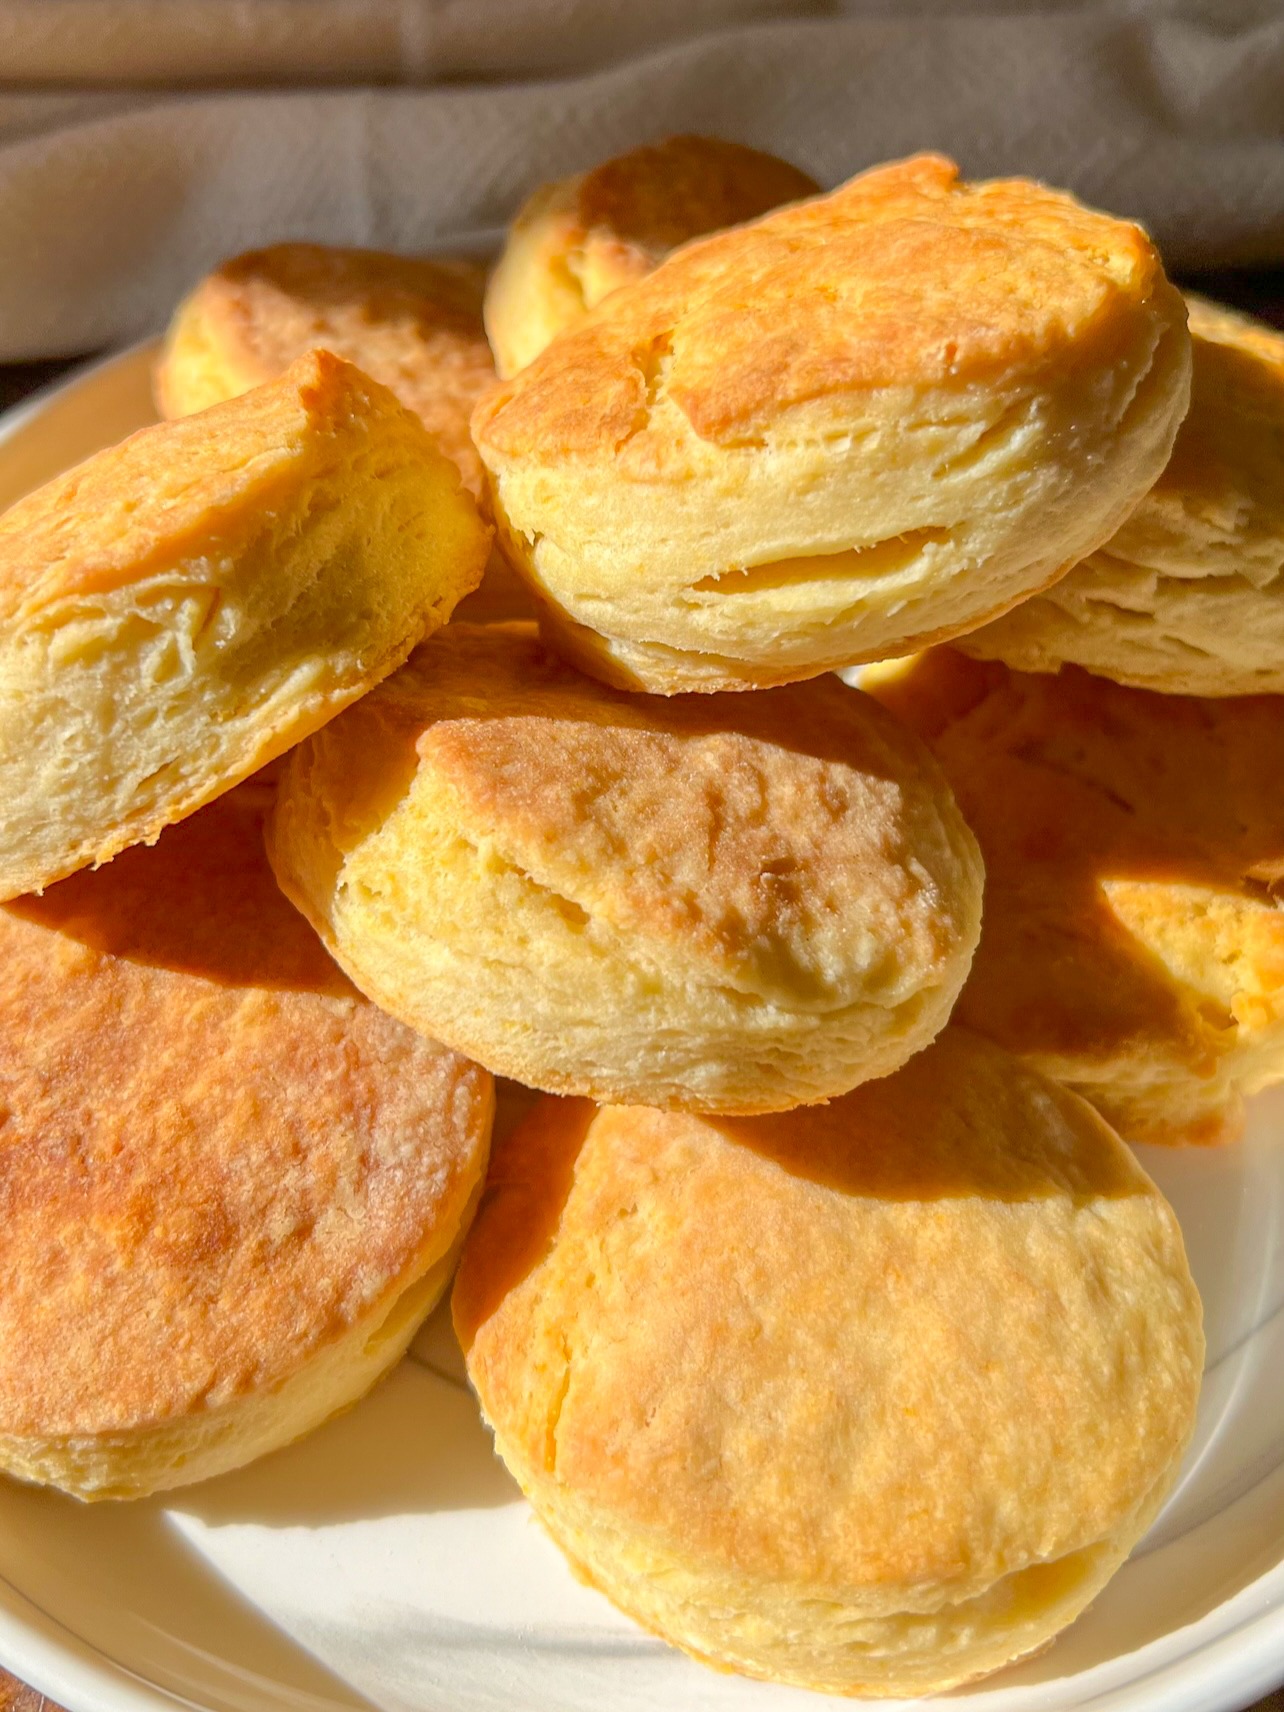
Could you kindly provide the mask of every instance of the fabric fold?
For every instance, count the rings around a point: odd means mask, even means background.
[[[448,249],[485,253],[530,188],[644,140],[677,131],[709,131],[784,155],[829,185],[872,163],[928,147],[953,153],[970,177],[1025,173],[1071,189],[1089,202],[1143,221],[1179,270],[1284,261],[1284,17],[1214,18],[1091,7],[978,14],[814,16],[741,25],[665,45],[584,74],[415,87],[55,92],[24,90],[0,98],[0,360],[79,353],[158,329],[187,285],[226,254],[290,236],[418,252]],[[565,0],[568,15],[590,0]]]

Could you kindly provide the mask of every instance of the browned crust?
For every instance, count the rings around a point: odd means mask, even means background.
[[[192,418],[150,426],[94,456],[25,497],[0,518],[0,622],[78,596],[98,596],[142,580],[186,557],[224,557],[262,527],[262,514],[294,502],[303,483],[335,476],[367,428],[384,428],[399,438],[408,430],[430,459],[433,455],[420,429],[391,394],[350,363],[326,351],[317,349],[301,357],[279,380]]]
[[[1203,699],[1124,688],[1069,666],[1056,675],[1026,675],[943,648],[923,657],[901,677],[872,685],[874,694],[934,745],[982,848],[987,874],[982,940],[956,1015],[1012,1050],[1053,1063],[1114,1115],[1118,1091],[1109,1068],[1133,1063],[1198,1091],[1241,1028],[1248,1034],[1279,1010],[1284,993],[1284,919],[1271,894],[1284,869],[1284,702],[1273,696]],[[1225,958],[1239,988],[1237,1016],[1211,994],[1194,992],[1161,958],[1186,942]],[[1132,1139],[1206,1141],[1233,1137],[1239,1113],[1208,1114],[1191,1130],[1166,1131],[1166,1107],[1158,1097],[1151,1129]],[[1117,912],[1126,899],[1128,927]]]
[[[679,135],[633,149],[588,171],[576,183],[575,216],[582,231],[604,242],[608,236],[651,266],[675,247],[708,233],[755,218],[776,207],[814,195],[820,188],[808,174],[777,157],[727,140],[696,135]]]
[[[163,1422],[275,1387],[323,1347],[384,1307],[449,1247],[484,1164],[492,1095],[487,1074],[390,1019],[358,995],[275,886],[262,851],[262,813],[271,791],[254,780],[144,847],[0,911],[0,1432],[25,1436],[92,1434]]]
[[[475,498],[485,490],[482,469],[468,429],[471,411],[496,376],[482,321],[483,268],[476,264],[302,243],[284,243],[231,258],[200,282],[180,309],[157,374],[158,398],[164,415],[177,417],[193,407],[188,396],[229,396],[274,378],[307,351],[321,346],[354,363],[391,390],[424,424],[437,445],[456,465]]]
[[[767,1118],[709,1118],[547,1099],[499,1150],[455,1283],[453,1315],[473,1380],[504,1456],[538,1506],[561,1511],[612,1562],[613,1543],[630,1536],[689,1576],[743,1573],[761,1586],[765,1614],[789,1586],[856,1604],[860,1588],[892,1601],[936,1583],[955,1597],[1032,1561],[1108,1541],[1172,1469],[1192,1423],[1202,1357],[1198,1305],[1173,1214],[1118,1139],[1084,1102],[967,1032],[951,1028],[895,1074],[824,1106]],[[1123,1358],[1144,1335],[1155,1367]],[[1030,1460],[1001,1448],[1029,1444]]]
[[[951,161],[927,154],[868,172],[832,192],[683,248],[483,400],[473,419],[474,434],[485,454],[529,460],[608,456],[625,440],[645,435],[657,368],[664,366],[666,392],[700,437],[721,445],[763,431],[800,405],[889,386],[982,383],[998,372],[1035,371],[1050,363],[1108,360],[1115,344],[1132,336],[1135,311],[1165,285],[1155,250],[1139,227],[1085,209],[1068,196],[1020,179],[965,185]],[[800,293],[806,294],[807,316],[796,313]]]

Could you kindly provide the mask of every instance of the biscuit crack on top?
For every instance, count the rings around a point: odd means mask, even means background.
[[[660,391],[668,372],[672,341],[670,333],[663,333],[633,354],[633,360],[643,382],[643,397],[638,406],[633,423],[627,432],[616,444],[617,452],[649,428],[659,399]]]
[[[460,824],[455,834],[461,845],[470,851],[479,865],[497,865],[515,876],[556,908],[567,923],[579,932],[599,924],[593,912],[571,895],[535,875],[528,866],[502,847],[495,835],[478,838]]]
[[[561,1417],[571,1381],[572,1367],[570,1350],[564,1337],[558,1336],[564,1366],[555,1392],[550,1400],[545,1430],[544,1455],[545,1473],[555,1474],[557,1465],[558,1445],[557,1435]]]

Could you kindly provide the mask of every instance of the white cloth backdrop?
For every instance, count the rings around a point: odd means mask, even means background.
[[[784,4],[747,0],[0,0],[0,360],[73,353],[121,342],[160,326],[183,288],[225,253],[290,235],[408,250],[488,246],[529,188],[636,142],[678,130],[708,130],[781,152],[831,184],[870,163],[928,146],[954,153],[971,175],[1023,171],[1069,186],[1092,202],[1143,219],[1176,267],[1284,261],[1284,6],[1219,0],[1200,6],[1122,0],[1070,5],[944,0]]]

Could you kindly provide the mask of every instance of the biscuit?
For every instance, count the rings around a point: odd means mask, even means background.
[[[483,267],[466,261],[431,259],[304,243],[285,243],[232,258],[200,282],[174,315],[155,374],[156,405],[170,420],[201,410],[277,377],[295,359],[320,346],[350,361],[383,385],[422,420],[438,450],[455,464],[467,488],[485,512],[488,505],[484,472],[468,428],[471,411],[496,375],[482,319]],[[496,552],[462,615],[474,622],[531,616],[532,604],[523,584]]]
[[[485,478],[468,430],[471,410],[496,376],[481,316],[484,270],[475,264],[304,243],[284,243],[231,258],[200,282],[175,312],[155,374],[156,401],[163,417],[177,418],[206,408],[275,378],[299,357],[320,346],[357,365],[420,417],[438,449],[454,462],[475,499],[483,496]]]
[[[578,324],[609,292],[646,276],[671,250],[692,239],[754,218],[777,206],[816,194],[820,187],[810,177],[777,157],[717,138],[678,136],[634,149],[573,178],[541,186],[519,211],[485,293],[485,321],[499,374],[507,378],[532,361],[557,334]]]
[[[1284,693],[1284,333],[1192,297],[1189,303],[1193,361],[1192,400],[1164,474],[1111,540],[1047,592],[965,639],[966,651],[1029,671],[1054,671],[1066,661],[1118,682],[1168,693],[1209,696]]]
[[[1234,1139],[1242,1129],[1244,1096],[1284,1077],[1284,922],[1275,891],[1284,874],[1284,702],[1275,697],[1196,699],[1123,688],[1069,666],[1058,676],[1024,675],[940,649],[911,664],[901,677],[871,685],[872,692],[933,744],[985,856],[986,876],[983,937],[955,1016],[1088,1097],[1129,1142],[1200,1143]]]
[[[0,909],[0,1078],[6,1118],[0,1160],[0,1469],[87,1498],[134,1497],[219,1474],[291,1441],[358,1399],[399,1356],[444,1286],[483,1177],[494,1096],[489,1075],[389,1018],[355,992],[275,886],[262,851],[263,804],[269,788],[254,780],[112,864]]]
[[[419,421],[356,368],[325,352],[313,352],[272,383],[183,421],[147,428],[30,494],[0,520],[0,899],[32,891],[158,833],[289,748],[394,669],[480,580],[490,537],[449,462],[434,450]]]
[[[541,647],[533,627],[447,625],[401,671],[289,757],[268,838],[277,879],[362,990],[400,1019],[526,1086],[668,1107],[755,1113],[824,1099],[895,1068],[943,1027],[978,937],[982,876],[973,841],[925,748],[870,700],[833,680],[747,698],[645,698],[620,694],[579,675]]]
[[[619,686],[660,691],[758,688],[912,650],[974,628],[1049,584],[1111,535],[1162,471],[1188,398],[1190,356],[1184,306],[1143,232],[1025,180],[963,185],[950,162],[928,155],[870,172],[831,193],[682,249],[485,397],[473,417],[474,440],[490,471],[501,545],[538,594],[551,635],[579,666]]]
[[[1203,1354],[1200,1307],[1173,1212],[1122,1144],[1086,1103],[976,1037],[952,1028],[902,1069],[829,1105],[774,1118],[730,1120],[548,1100],[497,1154],[453,1290],[454,1318],[472,1380],[504,1461],[576,1571],[652,1632],[717,1667],[836,1694],[910,1696],[950,1689],[1044,1645],[1096,1595],[1158,1512],[1194,1423]]]

